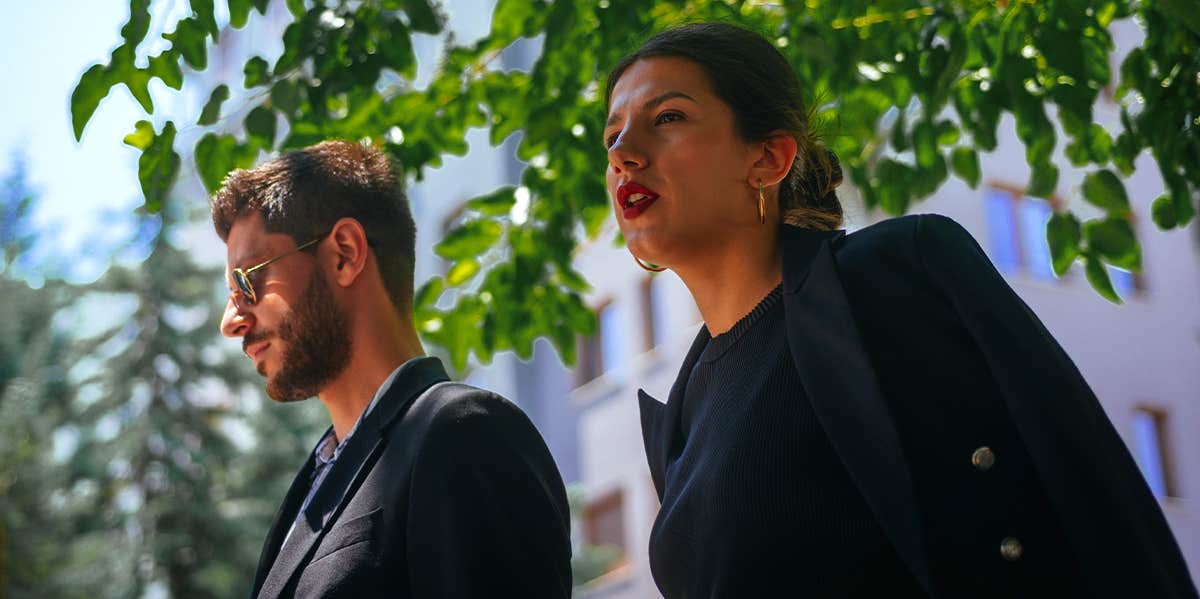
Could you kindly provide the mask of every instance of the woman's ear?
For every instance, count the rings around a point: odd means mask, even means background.
[[[329,242],[333,250],[330,261],[326,264],[331,270],[332,278],[339,286],[348,287],[354,283],[366,267],[369,247],[365,230],[357,220],[352,218],[342,218],[335,223],[329,235]]]
[[[798,144],[794,137],[785,131],[774,131],[763,141],[753,145],[757,153],[751,168],[748,184],[752,187],[757,187],[760,180],[764,186],[774,186],[786,178],[796,157],[798,150]]]

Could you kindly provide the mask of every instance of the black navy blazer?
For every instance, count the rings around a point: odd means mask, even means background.
[[[924,531],[910,468],[885,400],[891,390],[881,387],[858,324],[868,309],[891,318],[920,318],[921,313],[940,309],[939,318],[953,323],[983,357],[1060,524],[1092,589],[1088,596],[1123,597],[1196,597],[1186,565],[1159,507],[1129,453],[1078,370],[1034,314],[1007,285],[970,234],[951,219],[935,215],[915,215],[888,220],[851,234],[782,227],[783,301],[790,351],[812,406],[830,440],[897,553],[928,593],[935,594]],[[704,346],[703,330],[687,355],[665,405],[639,390],[643,436],[652,477],[661,500],[667,464],[682,450],[681,407],[687,378]],[[905,339],[917,353],[929,339]],[[937,429],[915,433],[936,436]],[[938,366],[953,371],[955,363]]]
[[[311,454],[291,486],[271,526],[259,561],[252,595],[258,597],[402,597],[455,598],[478,597],[570,597],[571,588],[569,514],[564,485],[543,440],[526,416],[515,406],[494,393],[447,381],[446,373],[437,358],[420,358],[408,361],[348,441],[303,515],[295,519],[315,467]],[[294,519],[295,528],[284,543]]]

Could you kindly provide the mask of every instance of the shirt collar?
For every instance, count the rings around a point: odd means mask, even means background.
[[[325,466],[335,462],[346,443],[353,435],[359,426],[373,410],[383,395],[385,390],[389,388],[403,368],[402,365],[391,372],[377,390],[375,394],[358,419],[342,440],[337,440],[332,427],[325,435],[314,450],[314,457],[318,466]]]

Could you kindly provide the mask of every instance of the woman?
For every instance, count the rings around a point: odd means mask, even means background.
[[[688,286],[705,322],[685,360],[665,406],[641,393],[646,452],[661,505],[650,539],[651,569],[666,597],[855,596],[1195,596],[1187,570],[1156,502],[1085,381],[1039,321],[1005,284],[968,233],[947,218],[928,215],[894,219],[846,236],[838,230],[843,214],[833,189],[841,180],[837,160],[812,140],[797,78],[774,46],[756,34],[725,24],[696,24],[662,32],[618,64],[608,78],[607,183],[628,249],[645,268],[671,267]]]

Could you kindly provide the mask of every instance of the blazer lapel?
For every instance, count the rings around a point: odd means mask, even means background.
[[[668,460],[672,453],[680,450],[682,440],[681,413],[686,385],[692,369],[710,338],[706,328],[701,327],[686,356],[669,393],[668,400],[665,406],[642,389],[638,391],[643,437],[648,463],[658,496],[661,501],[665,483],[665,472]]]
[[[785,226],[782,231],[784,303],[789,345],[795,365],[818,418],[846,468],[901,557],[928,593],[933,594],[923,527],[909,470],[894,426],[841,285],[830,244],[844,233],[806,230]]]
[[[385,431],[405,413],[414,400],[435,383],[449,379],[437,358],[416,358],[405,363],[384,392],[378,403],[346,443],[325,479],[305,511],[297,518],[291,535],[282,546],[261,587],[259,597],[274,598],[282,595],[293,578],[307,561],[320,540],[332,525],[375,462],[386,441]],[[300,499],[308,493],[307,485],[300,485]]]
[[[251,596],[257,596],[267,575],[274,563],[286,535],[304,498],[307,494],[315,465],[312,449],[308,458],[300,471],[293,480],[286,495],[271,524],[256,570],[254,585]]]

